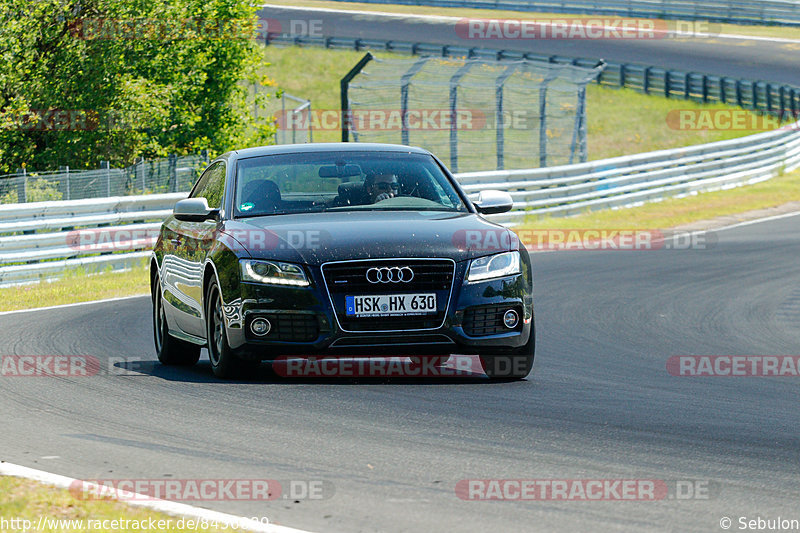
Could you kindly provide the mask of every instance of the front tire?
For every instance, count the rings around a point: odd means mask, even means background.
[[[523,379],[529,375],[533,367],[535,352],[535,326],[532,316],[531,326],[531,330],[528,342],[521,347],[503,352],[499,351],[495,354],[489,355],[481,355],[480,358],[485,374],[491,379],[504,380],[519,380]]]
[[[192,366],[199,360],[201,346],[178,339],[170,335],[163,303],[163,299],[158,275],[154,276],[152,289],[154,342],[158,359],[162,364],[170,366]]]
[[[225,379],[244,376],[254,371],[259,365],[260,361],[247,361],[237,357],[228,343],[221,297],[217,280],[212,280],[207,288],[205,303],[206,316],[207,346],[212,369],[215,376]]]

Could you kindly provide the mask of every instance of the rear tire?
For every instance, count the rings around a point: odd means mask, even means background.
[[[201,347],[195,344],[175,338],[170,334],[164,309],[159,277],[154,275],[152,290],[154,342],[158,359],[162,364],[170,366],[192,366],[199,360]]]
[[[219,288],[216,280],[212,280],[207,289],[205,302],[206,326],[209,358],[214,376],[225,379],[245,376],[252,374],[258,367],[261,361],[254,361],[244,360],[238,357],[229,346],[224,321],[224,316]]]
[[[495,354],[489,355],[481,355],[480,358],[485,374],[491,379],[504,380],[519,380],[523,379],[529,375],[533,367],[535,352],[535,327],[533,317],[531,323],[531,330],[528,342],[521,347],[506,351],[502,351],[498,350]]]

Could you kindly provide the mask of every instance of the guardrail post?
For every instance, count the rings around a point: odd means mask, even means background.
[[[725,77],[721,77],[719,78],[720,88],[720,100],[723,104],[727,102],[726,83],[726,79]]]
[[[624,63],[620,65],[620,67],[619,85],[624,88],[626,83],[626,66],[628,66]]]
[[[736,92],[736,100],[737,104],[739,107],[743,107],[742,86],[741,80],[736,79],[736,85],[735,83]]]
[[[705,74],[703,74],[702,79],[702,98],[703,102],[707,102],[708,100],[709,95],[708,76]]]
[[[363,58],[340,80],[340,103],[342,131],[342,142],[348,142],[350,117],[349,114],[349,106],[348,89],[350,81],[361,72],[364,67],[373,57],[371,53],[367,52]]]
[[[758,82],[756,81],[752,81],[751,83],[752,101],[752,105],[753,109],[757,110],[759,109],[758,104]]]
[[[664,74],[664,94],[665,98],[669,98],[670,96],[670,82],[671,84],[670,78],[671,80],[670,71],[667,69],[665,69]]]
[[[650,78],[650,72],[652,67],[648,66],[644,68],[643,83],[643,92],[646,94],[650,93],[649,92]]]
[[[692,74],[690,73],[686,73],[684,77],[684,98],[688,100],[690,98],[691,94],[691,78]]]

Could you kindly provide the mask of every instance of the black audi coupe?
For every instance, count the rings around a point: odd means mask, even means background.
[[[428,151],[405,146],[353,143],[264,146],[229,152],[212,161],[186,198],[176,203],[173,214],[163,222],[151,261],[151,284],[155,345],[160,362],[169,365],[192,365],[198,361],[201,347],[207,347],[214,375],[225,378],[244,374],[262,362],[282,357],[365,357],[408,356],[443,365],[451,354],[478,355],[488,378],[521,379],[532,369],[535,345],[532,271],[529,254],[511,231],[482,217],[512,209],[511,195],[498,191],[484,191],[471,202],[447,168]]]

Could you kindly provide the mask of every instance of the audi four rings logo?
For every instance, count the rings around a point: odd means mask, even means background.
[[[406,266],[407,267],[382,267],[378,268],[374,267],[367,270],[366,275],[367,281],[373,284],[380,283],[409,283],[414,277],[414,273],[412,269]]]

